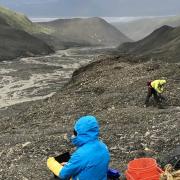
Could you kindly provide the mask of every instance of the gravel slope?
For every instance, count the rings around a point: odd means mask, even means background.
[[[99,60],[74,72],[72,80],[58,93],[52,97],[45,100],[33,103],[30,107],[25,107],[23,111],[17,115],[10,118],[1,119],[0,132],[0,156],[2,163],[0,163],[0,179],[49,179],[51,175],[46,166],[46,160],[48,156],[58,154],[68,150],[72,151],[73,147],[66,141],[65,134],[72,131],[72,126],[75,119],[85,114],[91,114],[96,116],[99,120],[101,128],[101,139],[108,145],[111,155],[111,167],[124,171],[129,160],[137,157],[148,156],[156,158],[161,165],[164,161],[163,156],[179,143],[180,139],[179,133],[180,125],[180,64],[176,63],[164,63],[160,62],[144,61],[145,59],[137,57],[121,56],[100,56]],[[144,108],[143,105],[146,94],[146,80],[160,78],[165,76],[168,81],[164,95],[168,98],[163,110],[155,107]]]

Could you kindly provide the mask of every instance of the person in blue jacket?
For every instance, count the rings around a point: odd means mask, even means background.
[[[71,139],[73,144],[78,147],[74,153],[73,153],[69,161],[66,163],[61,164],[56,161],[53,157],[48,158],[47,163],[48,168],[57,176],[61,179],[64,180],[68,179],[77,180],[107,180],[107,174],[110,157],[109,152],[107,147],[103,142],[98,139],[99,133],[99,125],[96,119],[96,117],[92,116],[88,115],[90,116],[84,116],[77,120],[74,127],[75,136]]]

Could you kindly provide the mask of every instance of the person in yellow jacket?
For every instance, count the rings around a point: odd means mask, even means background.
[[[147,83],[148,87],[148,91],[145,102],[145,107],[148,107],[149,103],[149,100],[152,95],[154,96],[154,99],[157,105],[160,105],[160,99],[164,99],[165,98],[161,95],[164,90],[164,85],[166,84],[166,80],[153,80],[155,81],[150,81]]]

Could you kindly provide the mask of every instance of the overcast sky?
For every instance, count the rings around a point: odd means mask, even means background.
[[[180,0],[0,0],[0,5],[5,6],[17,11],[25,14],[30,17],[62,17],[67,16],[71,17],[80,16],[86,17],[93,16],[115,17],[130,16],[153,16],[176,15],[180,15]]]

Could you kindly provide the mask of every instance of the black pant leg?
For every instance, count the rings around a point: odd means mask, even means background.
[[[154,99],[157,105],[161,104],[160,103],[159,97],[156,90],[154,89],[153,88],[152,93],[154,97]]]
[[[149,100],[152,95],[152,88],[150,87],[148,87],[148,92],[146,97],[145,104],[148,105],[149,104]]]

